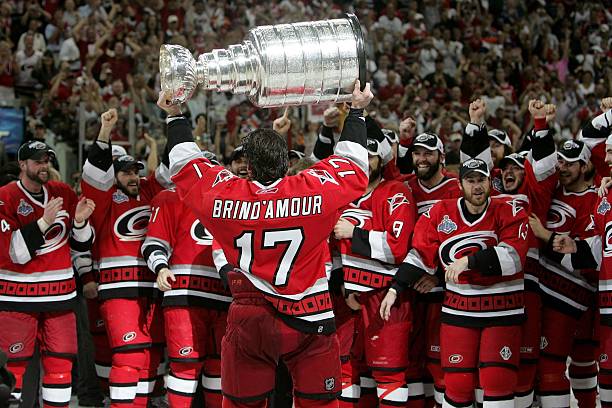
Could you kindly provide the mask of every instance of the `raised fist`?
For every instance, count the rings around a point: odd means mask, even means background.
[[[556,114],[556,105],[552,104],[546,104],[544,108],[545,108],[546,116],[546,121],[547,123],[551,123],[555,120]]]
[[[105,112],[101,115],[102,128],[106,128],[110,129],[114,126],[118,119],[118,114],[116,109],[112,108]]]
[[[400,122],[399,129],[399,134],[400,140],[409,140],[413,138],[415,133],[416,127],[416,122],[414,118],[409,117]]]
[[[373,98],[373,95],[370,89],[370,83],[366,83],[365,87],[363,91],[360,90],[360,81],[356,79],[354,90],[352,94],[352,108],[358,109],[362,109],[368,106],[368,105]]]
[[[545,105],[542,101],[535,99],[531,99],[533,100],[530,100],[528,105],[528,109],[530,113],[534,119],[541,119],[546,117],[546,112]]]
[[[484,123],[484,119],[486,112],[486,106],[483,100],[477,99],[470,104],[469,109],[470,122],[476,124],[480,125],[480,124]]]

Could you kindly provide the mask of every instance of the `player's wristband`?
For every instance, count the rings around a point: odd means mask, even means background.
[[[37,220],[37,224],[41,232],[44,233],[46,232],[50,225],[49,225],[42,217]]]

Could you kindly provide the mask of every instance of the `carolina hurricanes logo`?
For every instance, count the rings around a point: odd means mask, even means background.
[[[229,171],[230,170],[225,169],[223,170],[222,170],[218,173],[212,186],[213,187],[220,183],[225,182],[229,180],[234,177],[236,176]]]
[[[497,244],[497,235],[492,231],[475,231],[456,235],[444,241],[439,248],[439,255],[443,265],[447,266],[456,260],[461,258],[464,256],[468,256],[476,252],[493,246]]]
[[[53,224],[51,224],[44,234],[45,243],[36,252],[37,255],[41,255],[49,253],[63,246],[66,242],[68,237],[67,230],[67,225],[69,218],[68,211],[62,210],[57,213],[56,219]]]
[[[403,193],[396,193],[395,195],[387,199],[388,205],[389,203],[389,209],[391,215],[396,209],[402,205],[407,205],[410,203]]]
[[[211,233],[201,224],[199,220],[195,220],[190,229],[190,234],[192,238],[198,245],[202,245],[207,246],[212,245],[213,237]]]
[[[116,221],[114,225],[114,234],[122,241],[139,241],[144,239],[148,227],[148,223],[151,213],[150,206],[140,206],[142,207],[137,207],[123,213]]]
[[[10,354],[16,354],[20,352],[24,349],[24,345],[22,342],[18,342],[11,345],[10,344],[9,350],[8,350]]]
[[[363,228],[366,224],[372,217],[372,211],[355,208],[350,208],[342,212],[341,217],[347,219],[355,225],[356,227]]]
[[[576,210],[569,205],[559,200],[553,199],[550,208],[548,212],[548,220],[546,224],[546,228],[557,230],[565,226],[570,227],[569,223],[571,223],[576,217]]]
[[[611,221],[606,224],[605,229],[605,238],[603,244],[603,256],[606,257],[611,257],[612,255],[612,221]]]
[[[182,356],[186,356],[191,354],[193,352],[193,348],[191,347],[184,347],[179,350],[179,354]]]
[[[311,169],[307,171],[307,175],[308,174],[316,178],[318,178],[322,185],[323,185],[328,182],[333,183],[331,184],[339,185],[339,184],[333,177],[330,173],[325,170],[315,169]]]

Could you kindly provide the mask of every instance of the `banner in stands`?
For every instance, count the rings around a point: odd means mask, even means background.
[[[0,108],[0,142],[4,143],[7,154],[16,154],[19,147],[24,137],[25,127],[25,114],[23,108]]]

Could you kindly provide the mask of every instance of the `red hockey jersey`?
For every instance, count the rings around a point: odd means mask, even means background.
[[[176,281],[172,283],[172,289],[164,293],[163,306],[200,306],[226,309],[231,301],[231,295],[223,286],[213,261],[212,250],[213,237],[192,212],[179,198],[175,190],[167,190],[159,193],[151,203],[151,217],[146,238],[142,246],[142,251],[150,270],[156,273],[163,267],[169,267],[176,277]]]
[[[295,176],[285,177],[267,185],[239,178],[224,168],[212,165],[204,158],[196,144],[190,141],[191,133],[188,122],[183,119],[174,120],[167,126],[170,146],[170,161],[178,194],[204,223],[221,246],[229,264],[239,267],[256,288],[262,292],[289,325],[306,332],[329,333],[335,329],[331,300],[328,288],[329,253],[327,240],[339,215],[339,210],[363,194],[368,182],[367,170],[366,131],[363,118],[349,114],[345,122],[343,134],[336,146],[334,155]]]
[[[129,298],[141,296],[153,296],[158,290],[154,288],[155,276],[148,268],[141,254],[141,246],[144,241],[150,216],[150,200],[163,188],[159,180],[159,172],[145,179],[141,179],[139,196],[133,199],[115,186],[115,174],[113,169],[110,145],[103,142],[97,142],[91,145],[87,161],[84,166],[81,185],[83,196],[95,200],[96,208],[90,219],[95,231],[96,240],[91,253],[98,266],[99,298],[103,300],[111,298]],[[93,277],[85,277],[84,281],[90,281]]]
[[[524,287],[522,269],[527,250],[527,232],[528,224],[527,211],[514,200],[490,198],[488,207],[476,220],[467,221],[474,216],[468,215],[461,198],[441,201],[433,206],[429,212],[420,217],[415,227],[411,250],[397,272],[394,287],[401,289],[412,284],[425,272],[433,274],[438,266],[445,268],[457,259],[468,256],[470,260],[470,268],[460,275],[458,284],[447,282],[442,310],[442,322],[467,327],[518,324],[522,321],[524,313],[523,300]]]
[[[568,269],[546,254],[541,254],[540,263],[545,269],[540,277],[539,284],[546,301],[559,310],[574,316],[578,317],[593,304],[596,289],[597,272],[591,269],[581,270]],[[550,206],[546,223],[546,228],[552,232],[569,234],[573,238],[585,239],[596,235],[594,209],[598,200],[597,191],[592,187],[582,192],[576,193],[566,191],[561,185],[556,191]]]
[[[415,222],[416,208],[412,195],[407,187],[400,182],[383,180],[374,190],[349,205],[340,216],[349,220],[356,225],[352,239],[343,239],[339,241],[343,270],[345,290],[350,291],[364,292],[389,287],[398,266],[405,257],[408,250]]]
[[[73,217],[77,202],[76,195],[69,186],[63,183],[50,181],[42,187],[44,196],[42,203],[31,196],[19,180],[0,188],[0,276],[0,310],[31,312],[66,310],[72,308],[76,295],[76,287],[71,259],[70,245],[75,246],[75,242],[86,243],[85,248],[77,248],[85,251],[91,242],[92,232],[89,226],[79,229],[73,228]],[[56,197],[63,197],[63,205],[55,220],[43,234],[36,221],[43,216],[45,206],[49,200]]]

